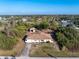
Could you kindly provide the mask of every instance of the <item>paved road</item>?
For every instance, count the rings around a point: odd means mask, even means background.
[[[29,58],[23,57],[19,58],[16,59],[20,59],[79,59],[79,58],[69,58],[59,57],[55,58],[43,57],[31,57]]]
[[[65,57],[59,57],[55,58],[47,57],[27,57],[23,56],[21,57],[15,57],[15,59],[79,59],[79,58],[75,57],[71,57],[69,58],[70,57],[63,58]],[[5,59],[5,57],[3,56],[1,57],[0,58],[1,59]],[[12,59],[12,57],[8,57],[8,59]]]

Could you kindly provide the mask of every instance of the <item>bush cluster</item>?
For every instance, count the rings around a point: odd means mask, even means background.
[[[66,46],[69,50],[76,51],[79,49],[79,34],[75,29],[69,28],[59,28],[56,33],[55,35],[56,35],[57,42],[59,43],[61,47]]]
[[[16,37],[8,37],[2,32],[0,32],[0,49],[9,50],[13,48],[17,41]]]

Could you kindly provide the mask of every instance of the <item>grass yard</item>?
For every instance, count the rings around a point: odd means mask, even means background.
[[[71,52],[67,50],[63,51],[56,51],[56,49],[54,48],[52,43],[41,43],[43,44],[33,45],[30,52],[30,56],[33,57],[73,57],[71,56],[75,57],[79,57],[79,52]]]
[[[16,45],[15,45],[13,49],[9,50],[2,50],[1,48],[0,52],[0,56],[19,56],[24,47],[24,44],[20,39]]]

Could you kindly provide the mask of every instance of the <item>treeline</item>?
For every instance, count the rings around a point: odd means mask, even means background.
[[[58,29],[55,34],[56,35],[56,39],[60,46],[60,48],[64,47],[64,46],[70,50],[71,51],[78,51],[79,49],[79,34],[75,29],[71,28],[67,27],[69,28],[66,27],[64,28],[58,28]]]

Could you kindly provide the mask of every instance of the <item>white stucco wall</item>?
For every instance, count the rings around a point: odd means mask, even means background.
[[[43,42],[47,42],[48,41],[52,43],[53,41],[49,39],[47,40],[48,39],[42,40],[44,41],[37,39],[39,40],[30,39],[26,39],[26,41],[24,42],[29,43],[34,43],[38,42],[36,43]]]

